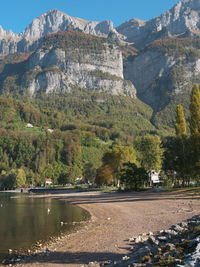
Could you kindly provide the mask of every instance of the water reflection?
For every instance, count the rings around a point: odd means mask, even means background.
[[[79,207],[73,206],[65,202],[47,198],[27,198],[22,195],[17,195],[18,197],[14,198],[15,194],[0,193],[0,255],[7,254],[9,249],[15,250],[21,248],[30,247],[31,245],[39,240],[47,240],[51,236],[57,235],[62,231],[70,231],[72,227],[72,222],[79,222],[88,218],[89,216],[87,212]],[[66,223],[63,226],[61,221]]]

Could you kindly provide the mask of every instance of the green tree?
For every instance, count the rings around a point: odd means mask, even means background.
[[[190,117],[189,121],[191,136],[191,149],[193,157],[192,171],[193,169],[192,173],[197,181],[200,175],[200,95],[199,88],[197,84],[195,84],[192,89],[191,95],[190,110]]]
[[[195,84],[192,89],[191,95],[190,110],[191,115],[190,118],[189,123],[191,135],[193,135],[200,134],[200,95],[199,88],[197,84]]]
[[[138,146],[140,162],[142,167],[146,170],[150,172],[150,183],[151,185],[151,180],[152,170],[154,170],[158,172],[161,169],[162,165],[162,160],[163,150],[161,147],[161,140],[159,136],[145,135],[147,136],[143,136],[139,142]]]
[[[181,105],[178,105],[177,107],[176,120],[175,127],[176,133],[176,137],[174,149],[176,146],[176,151],[175,151],[172,153],[176,155],[176,172],[177,176],[182,183],[183,187],[185,184],[186,180],[188,180],[188,172],[189,168],[188,163],[187,154],[189,151],[187,150],[188,146],[187,130],[186,126],[186,122],[183,109]]]
[[[133,189],[137,190],[143,186],[144,184],[144,182],[148,181],[149,177],[147,171],[142,167],[137,167],[137,165],[133,163],[129,162],[123,164],[124,169],[121,169],[120,176],[120,180],[122,184],[124,184],[127,189]]]
[[[184,114],[183,107],[180,105],[177,106],[176,117],[175,129],[176,131],[176,136],[180,137],[185,136],[187,135],[187,131],[186,122]]]
[[[192,143],[191,138],[185,136],[183,137],[179,137],[173,138],[175,137],[168,138],[168,139],[165,145],[165,149],[163,159],[163,165],[162,167],[166,174],[168,178],[168,184],[170,184],[176,186],[183,186],[187,184],[189,184],[190,179],[194,173],[195,171],[193,159],[193,154]]]
[[[85,182],[88,182],[93,183],[95,181],[96,171],[96,170],[93,164],[89,162],[85,164],[83,168],[83,174]]]
[[[4,188],[11,189],[15,187],[16,177],[15,169],[14,171],[13,169],[8,172],[2,171],[0,177],[0,188]]]
[[[73,184],[75,183],[77,178],[79,178],[79,180],[82,176],[82,171],[80,167],[81,166],[75,165],[71,166],[68,168],[70,178],[70,182]]]
[[[66,170],[60,174],[58,178],[58,183],[64,185],[68,183],[70,183],[70,173]]]
[[[19,169],[17,169],[16,174],[16,179],[15,177],[16,181],[16,187],[18,188],[25,184],[26,182],[26,176],[25,171],[21,168]]]

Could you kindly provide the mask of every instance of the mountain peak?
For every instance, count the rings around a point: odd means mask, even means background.
[[[32,22],[25,30],[22,34],[23,37],[30,40],[36,40],[44,36],[54,32],[66,30],[69,28],[74,28],[89,34],[100,36],[108,35],[111,30],[112,32],[113,28],[113,23],[110,21],[96,22],[98,21],[89,21],[89,22],[82,19],[73,17],[62,12],[56,9],[54,9],[45,13],[32,21]]]
[[[127,41],[135,43],[139,47],[155,40],[168,37],[169,36],[174,36],[178,37],[185,36],[185,37],[192,32],[200,32],[200,0],[184,0],[180,1],[169,10],[161,15],[146,22],[143,22],[137,19],[132,19],[122,24],[116,28],[118,32],[127,37]]]
[[[183,0],[183,2],[182,3],[194,10],[199,10],[200,8],[200,0]]]
[[[6,38],[16,38],[17,40],[18,36],[18,35],[13,33],[11,30],[4,30],[2,26],[0,24],[0,41],[3,37],[3,39]]]
[[[56,12],[63,13],[57,9],[54,9],[50,10],[46,13],[55,13],[53,12],[58,13]]]
[[[69,16],[69,15],[57,9],[54,9],[50,10],[47,12],[41,15],[41,16],[56,15],[60,15]]]

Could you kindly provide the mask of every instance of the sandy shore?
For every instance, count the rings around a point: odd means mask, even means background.
[[[80,206],[89,211],[92,216],[91,221],[86,223],[78,232],[63,238],[54,244],[48,247],[52,251],[56,249],[56,251],[52,252],[47,256],[43,256],[39,258],[31,258],[29,262],[20,266],[72,266],[82,266],[86,265],[90,262],[109,260],[117,260],[126,254],[131,253],[128,249],[131,245],[128,239],[133,236],[136,236],[142,233],[151,231],[155,232],[160,230],[169,228],[172,224],[178,223],[195,215],[200,213],[200,198],[184,194],[161,192],[154,193],[150,192],[130,193],[114,193],[108,194],[97,192],[87,193],[77,193],[53,196]]]

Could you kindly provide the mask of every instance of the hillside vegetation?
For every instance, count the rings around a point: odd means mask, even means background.
[[[96,171],[102,164],[102,157],[106,150],[113,144],[121,144],[125,145],[132,144],[135,137],[141,134],[152,133],[156,132],[155,128],[150,122],[150,118],[152,114],[152,110],[147,106],[138,100],[125,97],[120,97],[102,94],[92,94],[87,91],[75,89],[74,94],[59,95],[41,95],[37,98],[33,99],[26,99],[18,100],[10,97],[0,96],[0,154],[1,158],[0,163],[0,187],[12,187],[12,179],[17,174],[19,169],[26,174],[26,183],[41,184],[47,177],[53,179],[54,183],[57,183],[58,179],[69,174],[69,181],[72,182],[78,177],[83,177],[94,179]]]
[[[73,93],[62,95],[58,94],[42,95],[34,99],[23,99],[23,102],[12,98],[0,97],[1,127],[12,129],[21,129],[27,123],[31,123],[38,127],[42,127],[46,126],[55,129],[70,129],[70,127],[76,129],[82,129],[95,132],[98,127],[107,133],[109,139],[114,133],[118,136],[128,136],[133,137],[139,134],[147,132],[155,131],[154,126],[149,122],[152,115],[152,109],[138,100],[126,97],[122,97],[103,94],[94,94],[87,91],[75,89]]]

